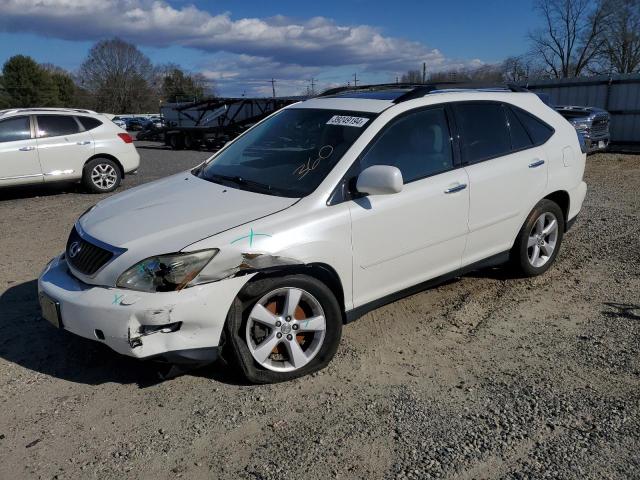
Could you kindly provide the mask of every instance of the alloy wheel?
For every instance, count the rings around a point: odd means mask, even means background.
[[[527,245],[527,255],[530,263],[534,268],[539,268],[545,265],[551,258],[556,247],[558,238],[559,228],[556,216],[550,212],[545,212],[539,216],[529,234]]]
[[[281,372],[291,372],[304,367],[317,355],[323,344],[326,331],[326,321],[324,312],[318,300],[307,291],[297,288],[281,288],[269,292],[256,302],[249,315],[246,327],[246,341],[251,354],[256,362],[266,369]]]
[[[107,190],[111,188],[116,184],[118,176],[116,170],[112,165],[106,163],[104,164],[99,164],[94,167],[91,172],[91,180],[94,185],[100,189]]]

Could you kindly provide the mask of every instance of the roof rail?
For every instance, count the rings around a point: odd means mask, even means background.
[[[472,82],[439,82],[423,84],[400,83],[364,85],[352,87],[347,86],[330,89],[316,96],[321,97],[331,96],[346,92],[367,91],[375,91],[393,89],[407,89],[407,92],[394,99],[393,103],[399,103],[410,100],[423,97],[428,94],[440,91],[456,90],[460,89],[469,90],[483,90],[494,89],[515,92],[530,92],[526,88],[510,83],[503,84]]]
[[[71,112],[93,114],[97,114],[97,112],[87,109],[68,108],[60,107],[56,108],[56,107],[29,107],[25,108],[20,108],[8,109],[0,111],[1,114],[16,113],[21,112],[40,111],[63,112]]]

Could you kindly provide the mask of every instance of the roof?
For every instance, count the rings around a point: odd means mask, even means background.
[[[476,93],[485,92],[498,93],[529,92],[524,88],[509,84],[503,85],[472,83],[464,83],[448,82],[450,83],[414,84],[391,84],[369,85],[354,87],[340,87],[329,90],[309,100],[296,104],[291,108],[314,108],[344,110],[378,113],[396,104],[434,94],[457,93]]]

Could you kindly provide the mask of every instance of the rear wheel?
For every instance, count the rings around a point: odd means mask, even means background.
[[[180,150],[184,148],[184,138],[182,134],[178,133],[175,133],[170,135],[169,140],[169,144],[173,150]]]
[[[305,275],[291,275],[283,277],[263,279],[247,284],[232,306],[227,319],[226,330],[229,354],[246,378],[253,383],[274,383],[293,379],[319,370],[325,367],[335,354],[341,337],[342,317],[339,305],[330,289],[320,281]]]
[[[197,140],[191,135],[187,133],[184,137],[184,148],[188,150],[192,150],[197,148],[198,144]]]
[[[96,158],[87,163],[84,168],[82,181],[85,187],[92,193],[107,193],[116,189],[121,184],[121,172],[119,167],[113,160],[105,158]]]
[[[564,235],[564,215],[560,207],[554,202],[544,198],[533,209],[519,233],[511,253],[512,262],[520,272],[527,276],[535,276],[543,273],[550,268],[557,256]]]

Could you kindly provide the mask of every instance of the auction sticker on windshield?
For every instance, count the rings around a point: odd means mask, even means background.
[[[334,115],[327,123],[327,125],[350,126],[359,128],[363,126],[367,123],[369,119],[367,118],[350,116]]]

